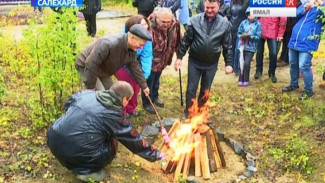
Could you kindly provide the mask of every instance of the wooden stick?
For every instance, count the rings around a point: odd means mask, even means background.
[[[220,144],[220,142],[217,135],[216,136],[213,130],[211,130],[214,135],[216,144],[217,145],[217,149],[219,154],[220,160],[221,158],[222,167],[226,167],[226,163],[223,152],[222,148]]]
[[[216,162],[217,168],[222,168],[222,165],[220,157],[218,151],[216,144],[216,142],[213,131],[211,129],[208,131],[211,137],[211,142],[213,147],[214,157]]]
[[[183,178],[186,179],[187,179],[187,177],[189,172],[190,164],[191,156],[193,151],[188,153],[187,153],[184,161],[183,174]],[[191,133],[189,143],[193,144],[194,142],[194,135],[192,134]]]
[[[201,141],[202,147],[201,145],[202,150],[201,157],[201,162],[203,178],[206,179],[210,179],[210,175],[209,162],[207,151],[207,144],[205,135],[201,135]]]
[[[209,164],[210,172],[215,172],[217,171],[217,167],[215,158],[215,154],[213,150],[213,147],[210,133],[208,131],[204,133],[205,137],[206,137],[207,147],[207,151]]]
[[[201,138],[199,133],[195,133],[194,137],[195,145],[196,143],[195,152],[195,175],[196,177],[200,177],[201,175],[201,165],[200,167],[201,163],[200,157],[201,149]]]

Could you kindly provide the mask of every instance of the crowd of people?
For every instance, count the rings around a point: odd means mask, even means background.
[[[258,79],[262,77],[264,56],[264,45],[267,41],[269,53],[269,61],[268,76],[273,83],[277,82],[275,67],[289,65],[290,69],[290,84],[283,88],[283,92],[290,92],[298,89],[299,73],[301,73],[304,81],[304,92],[300,97],[301,101],[314,96],[313,83],[313,73],[311,69],[313,55],[312,51],[317,51],[324,25],[319,21],[315,21],[319,15],[325,15],[317,6],[325,6],[324,0],[297,2],[298,9],[296,19],[284,17],[255,17],[251,15],[248,0],[233,0],[227,2],[216,0],[201,0],[197,6],[187,0],[134,0],[132,5],[138,8],[138,14],[128,18],[121,33],[108,35],[100,38],[78,55],[76,63],[76,68],[88,90],[73,95],[65,106],[67,111],[62,117],[55,121],[48,131],[47,142],[51,151],[64,167],[76,173],[79,179],[87,181],[89,177],[99,181],[104,178],[103,168],[113,160],[117,151],[117,140],[134,153],[150,161],[162,160],[165,155],[160,152],[143,139],[133,127],[128,117],[139,114],[137,110],[140,90],[143,107],[148,113],[154,114],[155,110],[150,101],[159,107],[165,107],[164,102],[159,98],[160,80],[163,70],[172,63],[173,56],[176,52],[177,59],[174,63],[174,69],[179,71],[184,56],[188,51],[188,77],[186,91],[186,105],[184,111],[184,118],[191,117],[189,109],[192,104],[192,99],[197,98],[199,108],[207,101],[203,96],[205,91],[210,90],[217,70],[220,56],[224,58],[226,75],[234,72],[239,77],[238,86],[249,86],[250,67],[253,56],[256,52],[256,72],[253,78]],[[92,37],[97,31],[91,24],[93,16],[89,14],[89,33]],[[282,42],[282,53],[278,62],[277,56],[280,49],[280,42]],[[185,34],[181,34],[181,24],[185,29]],[[115,76],[118,81],[114,82],[111,76]],[[199,82],[201,86],[197,95]],[[196,15],[192,14],[196,8]]]

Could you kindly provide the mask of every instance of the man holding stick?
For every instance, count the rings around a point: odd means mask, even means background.
[[[232,73],[232,46],[229,22],[220,15],[218,15],[219,7],[219,0],[205,0],[205,12],[197,15],[191,18],[190,23],[181,42],[181,44],[177,54],[177,59],[174,65],[176,72],[181,66],[183,57],[188,49],[189,47],[188,81],[186,93],[186,107],[184,111],[184,117],[187,118],[189,113],[188,109],[192,104],[192,99],[196,97],[196,93],[200,79],[201,83],[199,97],[199,108],[207,101],[201,97],[203,97],[205,90],[210,90],[217,68],[220,55],[223,49],[223,55],[225,59],[226,68],[226,74]]]

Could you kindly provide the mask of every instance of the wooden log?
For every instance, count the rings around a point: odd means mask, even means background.
[[[216,162],[217,168],[222,168],[222,165],[218,150],[216,144],[216,142],[213,131],[211,129],[208,131],[211,137],[212,146],[213,146],[214,157]]]
[[[192,150],[192,151],[186,154],[184,162],[183,171],[183,178],[186,179],[189,173],[190,164],[191,158],[191,156],[194,150]],[[195,143],[194,139],[194,135],[192,134],[191,134],[189,142],[190,144],[194,144]]]
[[[214,134],[213,130],[211,130],[214,135],[217,147],[218,152],[219,154],[220,160],[221,158],[222,167],[226,167],[226,163],[223,152],[222,148],[220,144],[220,142],[218,136]]]
[[[195,175],[196,177],[200,177],[201,175],[201,161],[200,159],[201,155],[200,157],[201,151],[201,138],[199,133],[195,133],[194,136],[194,140],[196,145],[195,150]]]
[[[211,174],[210,176],[209,161],[207,151],[207,144],[205,135],[200,135],[201,137],[201,149],[202,151],[200,160],[201,159],[202,174],[204,179],[210,179]]]
[[[209,168],[211,173],[215,172],[217,171],[217,167],[215,158],[215,154],[213,148],[211,137],[210,133],[208,131],[204,133],[205,137],[206,137],[207,149],[208,158],[209,164]]]

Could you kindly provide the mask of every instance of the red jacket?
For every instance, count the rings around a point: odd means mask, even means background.
[[[262,33],[261,37],[264,39],[277,39],[277,37],[283,37],[285,31],[286,25],[287,17],[261,17],[259,20],[261,24],[262,28]]]

